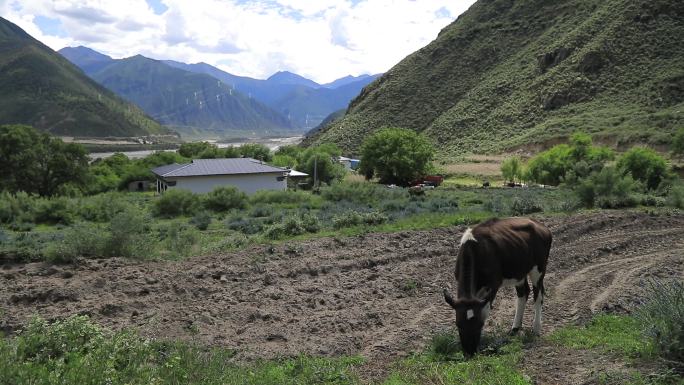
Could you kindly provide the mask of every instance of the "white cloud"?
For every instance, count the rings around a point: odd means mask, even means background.
[[[259,1],[237,0],[160,0],[169,10],[159,15],[143,0],[0,0],[0,14],[23,28],[34,37],[56,50],[68,45],[85,45],[116,58],[141,54],[159,59],[170,59],[187,62],[203,61],[235,74],[264,78],[279,70],[290,70],[322,83],[350,74],[375,73],[386,71],[407,55],[433,40],[439,31],[472,4],[475,0],[263,0]],[[59,20],[65,37],[47,34],[39,26],[38,16]]]

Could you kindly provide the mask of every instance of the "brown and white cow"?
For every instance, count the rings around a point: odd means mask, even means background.
[[[544,225],[529,218],[507,218],[505,219],[490,219],[466,231],[462,236],[456,262],[455,275],[457,283],[457,296],[456,300],[445,288],[444,295],[446,302],[456,310],[456,321],[463,350],[468,355],[474,354],[479,344],[483,326],[498,290],[503,286],[515,286],[518,300],[511,332],[516,333],[521,328],[524,309],[530,290],[527,278],[532,282],[535,308],[533,329],[536,334],[540,334],[544,289],[543,282],[552,240],[551,232]]]

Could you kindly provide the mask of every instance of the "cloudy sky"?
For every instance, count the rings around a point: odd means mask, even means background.
[[[407,55],[432,41],[441,30],[472,4],[473,0],[89,0],[0,0],[0,15],[17,24],[37,39],[56,50],[66,46],[83,45],[117,58],[140,54],[157,59],[171,59],[191,63],[203,61],[234,74],[264,78],[280,70],[292,71],[322,83],[350,74],[355,75],[384,72]]]

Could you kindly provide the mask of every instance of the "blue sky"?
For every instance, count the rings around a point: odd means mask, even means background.
[[[292,71],[320,82],[327,82],[343,76],[385,72],[403,58],[433,40],[438,32],[472,4],[472,0],[191,0],[0,0],[0,15],[17,24],[39,40],[56,50],[66,46],[84,45],[116,58],[139,54],[158,59],[171,59],[186,62],[206,62],[234,74],[264,78],[279,70]]]

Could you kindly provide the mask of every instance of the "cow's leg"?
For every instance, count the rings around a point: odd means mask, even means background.
[[[543,305],[544,289],[543,282],[544,276],[544,272],[539,272],[536,267],[532,269],[529,275],[533,285],[534,309],[534,315],[533,330],[535,334],[539,335],[541,332],[542,306]]]
[[[517,333],[520,329],[522,325],[522,322],[525,305],[530,292],[530,289],[528,284],[527,277],[525,277],[522,283],[516,286],[517,299],[517,303],[515,315],[511,331],[511,335]]]

